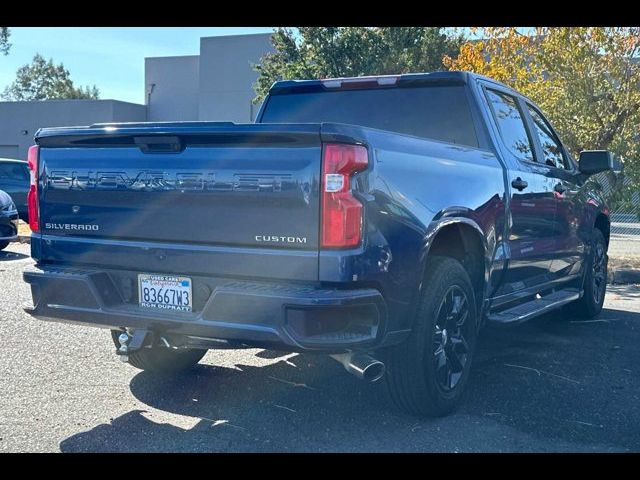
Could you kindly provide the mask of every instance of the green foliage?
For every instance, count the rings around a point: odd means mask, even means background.
[[[0,27],[0,53],[7,55],[11,46],[11,45],[8,40],[10,36],[10,31],[8,27]]]
[[[463,40],[462,36],[447,35],[442,27],[297,27],[276,29],[272,40],[275,52],[266,55],[261,59],[261,63],[255,67],[260,74],[255,86],[256,96],[254,103],[262,102],[273,82],[278,80],[293,79],[312,79],[432,71],[444,69],[442,60],[445,55],[456,55]]]
[[[524,35],[518,28],[492,27],[479,29],[482,41],[464,43],[457,58],[448,57],[444,60],[447,67],[453,70],[467,70],[489,76],[503,82],[526,95],[539,105],[549,117],[572,155],[577,158],[580,151],[590,149],[608,149],[623,162],[626,180],[624,189],[618,181],[611,202],[623,204],[631,191],[638,191],[640,187],[640,136],[637,129],[640,119],[640,28],[596,27],[538,27],[534,35]]]
[[[55,65],[52,59],[47,61],[40,54],[36,54],[31,63],[18,68],[15,81],[6,88],[2,96],[5,100],[22,101],[60,99],[99,99],[99,91],[96,86],[75,87],[70,77],[69,72],[62,63]]]

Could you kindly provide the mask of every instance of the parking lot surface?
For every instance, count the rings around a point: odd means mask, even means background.
[[[162,379],[123,363],[116,357],[108,330],[36,321],[23,312],[22,305],[29,300],[29,288],[22,280],[21,270],[30,263],[28,244],[12,244],[0,258],[0,452],[36,451],[89,452],[169,451],[190,452],[290,452],[380,451],[397,452],[467,452],[640,451],[640,287],[632,285],[610,286],[603,313],[598,319],[582,323],[557,312],[520,326],[483,329],[464,405],[455,414],[439,419],[421,419],[398,413],[388,401],[382,384],[367,384],[346,373],[341,365],[326,357],[280,353],[256,349],[211,351],[191,373]]]

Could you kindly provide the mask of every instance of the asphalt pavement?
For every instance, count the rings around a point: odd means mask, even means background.
[[[326,357],[280,353],[256,349],[211,351],[192,372],[164,379],[135,369],[116,358],[108,330],[36,321],[23,312],[22,305],[29,300],[29,288],[22,280],[21,270],[30,263],[28,244],[12,244],[0,257],[0,452],[128,452],[132,451],[227,452],[374,452],[471,452],[640,451],[640,286],[611,285],[604,310],[597,320],[582,322],[554,313],[519,326],[484,329],[465,400],[458,413],[439,419],[422,419],[399,413],[388,401],[382,384],[367,384],[346,373],[341,365]]]

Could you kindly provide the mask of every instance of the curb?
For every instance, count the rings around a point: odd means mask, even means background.
[[[609,271],[608,283],[613,284],[640,284],[640,270],[636,269],[626,268],[620,268],[613,270],[613,269]]]

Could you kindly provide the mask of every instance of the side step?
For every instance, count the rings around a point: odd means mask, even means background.
[[[494,313],[491,313],[487,316],[489,321],[502,324],[513,323],[520,323],[541,315],[578,299],[581,297],[581,291],[576,288],[574,289],[563,289],[532,300],[526,303],[518,305],[506,310]]]

